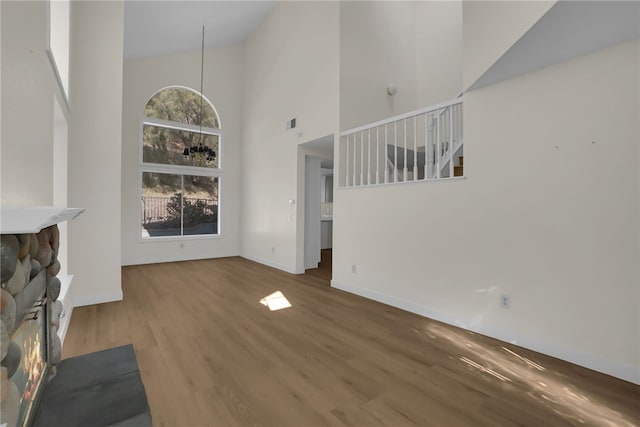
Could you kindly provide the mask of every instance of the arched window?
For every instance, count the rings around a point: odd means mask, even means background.
[[[220,229],[219,220],[221,165],[222,132],[219,115],[210,101],[198,92],[187,87],[170,87],[159,90],[151,97],[145,106],[141,127],[141,160],[140,165],[141,187],[141,238],[156,238],[217,235]]]

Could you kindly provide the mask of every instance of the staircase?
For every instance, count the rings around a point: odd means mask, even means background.
[[[419,147],[417,152],[407,148],[406,164],[407,174],[407,181],[414,181],[414,170],[417,171],[417,180],[424,180],[425,170],[435,168],[435,162],[425,168],[426,162],[426,151],[421,151]],[[405,168],[404,158],[404,149],[401,147],[395,147],[392,145],[387,145],[387,172],[390,176],[391,182],[400,182],[404,181],[403,172]],[[463,166],[462,146],[454,156],[453,177],[464,177]],[[449,178],[450,169],[448,159],[446,159],[447,152],[446,148],[441,155],[444,159],[441,165],[441,174],[440,178]],[[436,179],[435,174],[431,174],[428,179]],[[432,149],[431,158],[435,159],[436,157]]]
[[[454,166],[454,177],[459,177],[464,176],[463,169],[463,161],[464,157],[463,156],[459,156],[461,157],[458,157],[459,165]]]

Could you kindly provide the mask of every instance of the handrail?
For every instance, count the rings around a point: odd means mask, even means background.
[[[426,107],[406,113],[371,123],[355,128],[342,132],[340,136],[347,136],[365,130],[397,121],[435,111],[454,105],[463,103],[463,96],[461,96],[452,100]]]
[[[365,125],[341,133],[339,161],[339,187],[366,186],[382,182],[386,183],[448,179],[464,172],[453,163],[457,158],[462,156],[462,111],[464,99],[460,98],[417,110]],[[418,151],[425,151],[422,156]]]

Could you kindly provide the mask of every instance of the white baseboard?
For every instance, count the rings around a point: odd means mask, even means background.
[[[257,257],[252,256],[248,255],[239,255],[242,257],[249,260],[281,270],[291,274],[299,274],[295,268],[277,263]]]
[[[177,257],[173,254],[168,256],[154,257],[148,257],[133,259],[122,259],[122,266],[139,265],[172,262],[177,262],[204,259],[212,259],[224,257],[229,257],[238,256],[265,265],[293,274],[303,274],[305,271],[297,271],[297,269],[292,267],[270,261],[262,258],[245,255],[235,253],[233,254],[227,254],[219,256],[212,256],[192,257],[194,256]]]
[[[544,340],[536,337],[519,335],[516,340],[502,329],[490,325],[480,328],[470,329],[446,313],[400,298],[356,286],[348,283],[331,280],[332,287],[395,307],[451,325],[465,329],[503,341],[507,342],[581,366],[633,383],[640,385],[640,369],[634,365],[614,361],[592,353],[588,353],[572,347]]]
[[[72,303],[72,300],[68,300],[64,307],[63,311],[64,313],[64,317],[60,319],[60,327],[58,331],[58,335],[61,341],[62,347],[64,346],[64,342],[70,323],[74,307]]]
[[[64,340],[69,327],[73,310],[73,301],[70,291],[74,275],[59,275],[58,277],[61,282],[61,290],[58,299],[62,303],[64,316],[60,318],[60,323],[58,331],[58,335],[63,346]]]
[[[223,254],[205,254],[201,256],[186,255],[182,256],[176,256],[176,254],[172,252],[167,252],[167,254],[160,256],[129,258],[121,260],[121,265],[124,266],[138,265],[153,264],[171,262],[176,262],[196,260],[222,258],[226,257],[241,256],[237,253]]]
[[[58,300],[62,302],[64,317],[60,317],[60,325],[58,331],[62,346],[64,346],[64,342],[71,320],[74,307],[97,304],[122,300],[123,296],[122,291],[98,295],[74,296],[71,290],[73,275],[58,276],[62,283],[61,290]]]
[[[74,307],[78,307],[105,303],[119,301],[123,300],[123,294],[121,289],[113,292],[106,293],[89,295],[73,296],[73,303]]]

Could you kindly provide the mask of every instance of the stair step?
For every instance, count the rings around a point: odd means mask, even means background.
[[[459,176],[464,176],[463,170],[463,166],[462,165],[460,166],[454,166],[454,177]]]

